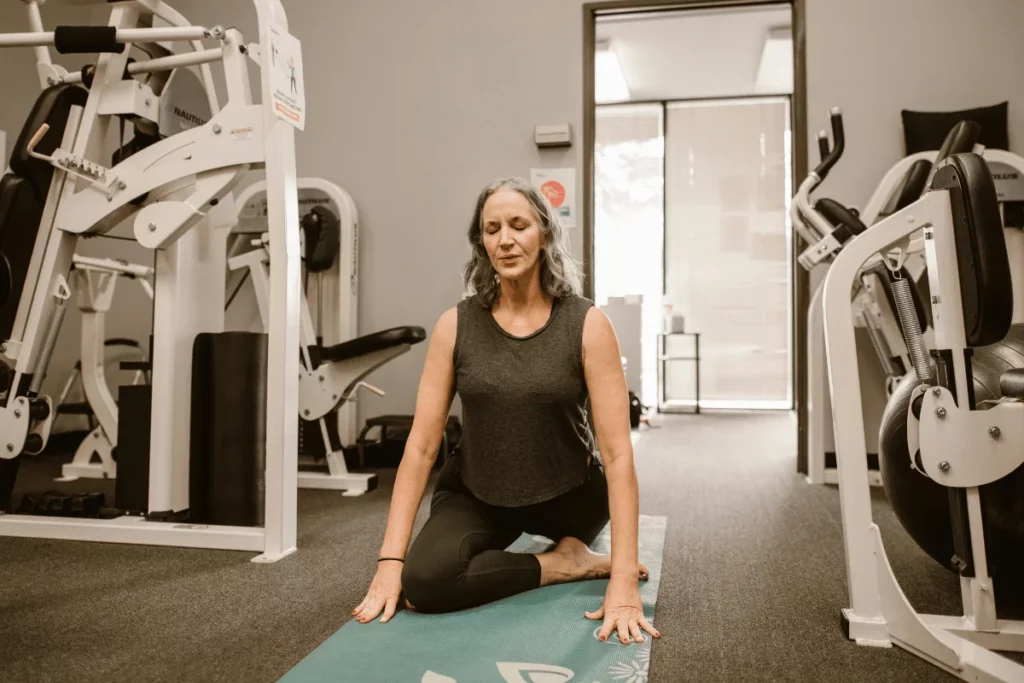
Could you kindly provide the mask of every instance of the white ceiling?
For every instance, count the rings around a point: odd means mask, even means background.
[[[790,9],[785,6],[758,9],[746,8],[731,10],[687,10],[672,12],[638,14],[599,20],[596,29],[597,42],[607,41],[618,57],[631,95],[630,100],[694,99],[757,94],[778,94],[791,92],[791,88],[758,88],[757,77],[767,34],[774,28],[791,26]]]

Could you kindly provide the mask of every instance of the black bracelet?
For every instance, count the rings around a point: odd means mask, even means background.
[[[385,561],[397,561],[403,563],[405,562],[405,560],[400,558],[396,558],[385,557],[381,558],[378,558],[378,563]]]

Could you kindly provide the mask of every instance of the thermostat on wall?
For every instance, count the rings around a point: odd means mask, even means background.
[[[572,144],[572,127],[568,122],[563,124],[557,124],[539,125],[535,126],[535,142],[538,147],[570,147]]]

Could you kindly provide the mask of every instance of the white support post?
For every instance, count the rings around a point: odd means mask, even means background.
[[[267,372],[265,550],[255,561],[273,562],[295,551],[296,538],[298,410],[300,274],[299,226],[294,137],[294,127],[275,115],[272,104],[271,26],[286,31],[288,26],[284,10],[279,0],[254,0],[259,20],[261,46],[265,47],[260,52],[263,124],[271,261],[274,265],[270,274],[270,316]]]
[[[932,215],[949,216],[949,193],[931,192],[923,199],[875,226],[849,243],[834,261],[825,280],[824,303],[825,336],[830,380],[830,393],[834,414],[833,425],[838,468],[850,606],[844,613],[849,623],[850,637],[860,643],[886,645],[889,641],[879,599],[879,581],[875,566],[870,492],[856,344],[850,293],[862,267],[871,258],[932,222]]]
[[[208,217],[167,248],[156,253],[155,298],[154,304],[152,378],[152,417],[150,442],[149,512],[176,512],[188,508],[192,361],[193,343],[200,332],[223,332],[223,307],[225,279],[227,230],[210,228]]]
[[[107,433],[112,446],[116,446],[117,424],[117,406],[107,384],[104,372],[105,356],[105,317],[110,308],[118,278],[114,273],[99,273],[95,286],[89,271],[73,270],[73,279],[82,316],[81,365],[82,382],[86,398],[103,430]]]
[[[824,334],[823,303],[824,279],[811,297],[808,311],[807,342],[809,362],[807,377],[808,417],[808,431],[807,435],[808,463],[807,482],[816,485],[825,484],[825,449],[826,435],[831,429],[832,419],[830,401],[826,387],[827,381],[827,370]]]

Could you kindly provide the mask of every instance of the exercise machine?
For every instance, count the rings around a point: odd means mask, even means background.
[[[304,287],[301,297],[301,369],[299,390],[300,456],[299,488],[344,490],[346,495],[359,495],[376,487],[377,474],[351,472],[346,465],[343,448],[356,442],[355,394],[361,387],[383,396],[385,392],[365,382],[366,377],[381,366],[402,355],[427,337],[423,327],[396,327],[370,335],[356,336],[358,287],[358,215],[352,198],[339,186],[319,178],[300,178],[297,185],[306,279],[317,285]],[[269,293],[268,272],[272,270],[266,225],[266,186],[261,181],[248,186],[238,197],[239,217],[229,255],[228,270],[245,273],[252,284],[262,329],[269,324],[265,303]],[[304,427],[308,424],[317,431],[315,436]],[[311,310],[317,310],[315,326]]]
[[[830,149],[826,132],[819,133],[818,140],[823,162],[830,160],[823,172],[811,174],[801,187],[791,209],[794,225],[810,246],[798,258],[803,267],[826,269],[848,240],[869,229],[870,224],[903,209],[923,194],[937,167],[949,155],[972,151],[987,154],[986,162],[993,171],[1011,266],[1011,278],[1015,292],[1024,278],[1024,258],[1022,202],[1024,192],[1019,179],[1024,170],[1024,158],[997,150],[985,150],[976,144],[980,130],[977,124],[965,121],[952,128],[939,151],[916,154],[902,160],[883,178],[862,215],[828,198],[814,202],[815,215],[807,218],[799,207],[810,204],[810,195],[843,153],[841,112],[832,110],[834,149]],[[899,278],[892,277],[879,259],[872,259],[860,275],[852,299],[857,325],[874,349],[881,373],[861,367],[865,397],[865,437],[868,445],[869,477],[873,486],[883,484],[878,467],[878,430],[883,407],[897,384],[912,366],[912,351],[905,342],[897,313],[900,306],[916,311],[924,349],[932,347],[923,245],[919,239],[904,260]],[[824,282],[822,278],[810,302],[808,317],[808,482],[814,484],[837,484],[838,478],[835,462],[831,407],[826,389],[826,374],[821,300]],[[1014,323],[1018,322],[1020,306],[1015,306]],[[1015,334],[1007,343],[1015,344]],[[1019,171],[1009,172],[1010,164]]]
[[[1012,326],[1011,276],[998,200],[990,168],[979,154],[954,154],[936,170],[930,190],[921,199],[889,216],[846,244],[834,260],[824,282],[824,317],[830,391],[833,408],[850,607],[842,611],[844,633],[860,645],[898,646],[963,679],[973,681],[1024,681],[1024,668],[995,651],[1024,651],[1024,622],[1002,618],[995,595],[1009,593],[1022,575],[1020,526],[1012,523],[1024,486],[1021,475],[1024,458],[1024,362],[999,374],[1001,398],[980,399],[973,367],[976,350],[1003,340]],[[890,453],[903,456],[883,459],[882,467],[905,471],[901,487],[885,488],[902,522],[921,547],[960,577],[964,615],[957,617],[918,614],[906,598],[889,564],[880,530],[872,519],[853,316],[849,293],[867,262],[880,257],[893,274],[898,273],[915,234],[920,232],[926,258],[935,346],[930,353],[915,353],[913,373],[898,388],[893,400],[911,388],[902,406],[887,412],[887,418],[899,421]],[[912,323],[900,316],[909,345],[918,345]],[[807,204],[800,211],[815,220],[814,208]]]
[[[132,0],[113,4],[107,26],[58,27],[52,32],[0,34],[0,47],[55,47],[62,52],[99,54],[96,63],[74,74],[55,67],[13,148],[10,173],[0,188],[6,206],[17,207],[0,218],[0,261],[6,318],[1,317],[5,356],[16,363],[12,383],[0,411],[0,508],[7,509],[20,461],[44,449],[54,415],[52,399],[38,394],[70,294],[67,280],[79,236],[107,233],[129,220],[135,240],[155,253],[150,429],[143,445],[145,514],[91,520],[0,513],[0,535],[241,550],[260,553],[253,561],[272,562],[293,553],[296,546],[296,414],[298,410],[300,273],[299,230],[295,186],[294,129],[305,122],[301,78],[294,95],[278,85],[287,78],[275,62],[288,55],[301,65],[300,43],[290,33],[281,0],[254,0],[260,43],[249,43],[233,28],[195,26],[161,0]],[[266,171],[270,247],[275,266],[269,280],[265,389],[259,441],[265,460],[259,498],[261,523],[253,525],[194,524],[189,521],[193,346],[201,336],[222,334],[227,236],[235,215],[232,189],[254,167]],[[104,141],[130,123],[135,135],[115,152],[113,166],[104,166]],[[222,107],[208,66],[215,62],[223,67],[227,98]],[[248,66],[251,61],[260,67],[261,103],[252,102]],[[202,97],[189,108],[176,94],[191,80]],[[119,486],[124,463],[119,455]]]
[[[896,381],[910,368],[910,351],[904,342],[896,313],[899,303],[915,310],[922,330],[928,328],[924,296],[915,284],[921,273],[912,272],[906,263],[901,269],[901,283],[891,278],[877,259],[865,267],[851,296],[857,323],[874,350],[878,365],[862,373],[862,384],[870,388],[870,399],[866,404],[865,437],[869,446],[869,475],[872,485],[882,485],[877,463],[877,441],[873,406],[877,406],[878,417]],[[830,111],[833,144],[830,148],[827,132],[820,132],[817,139],[822,163],[802,183],[791,206],[791,219],[798,232],[808,245],[797,260],[808,271],[825,270],[848,241],[869,229],[856,211],[828,198],[816,200],[813,214],[805,214],[800,207],[810,206],[810,196],[842,156],[845,146],[841,111],[837,108]],[[813,484],[837,484],[838,476],[836,470],[831,408],[827,395],[822,302],[824,279],[822,275],[809,304],[807,332],[809,360],[807,377],[808,415],[807,450],[808,454],[807,481]],[[920,197],[932,173],[932,161],[918,159],[904,166],[903,176],[889,175],[874,194],[886,196],[884,208],[875,208],[871,215],[877,218],[900,210]],[[951,131],[938,155],[941,159],[952,153],[972,150],[978,127],[962,124]]]
[[[98,422],[82,440],[71,462],[62,466],[62,480],[68,481],[80,478],[116,478],[116,462],[113,457],[118,431],[117,405],[107,380],[106,368],[109,361],[120,369],[122,360],[129,365],[126,369],[134,371],[133,386],[147,380],[148,356],[137,341],[119,338],[107,339],[105,335],[107,314],[110,309],[119,278],[134,279],[152,301],[153,291],[149,278],[153,275],[153,268],[115,259],[86,257],[75,254],[72,263],[72,290],[77,294],[77,304],[82,316],[82,331],[80,360],[66,381],[55,405],[56,415],[85,415]],[[67,399],[76,380],[81,382],[85,400],[82,404],[69,404]],[[126,349],[108,360],[107,349]]]

